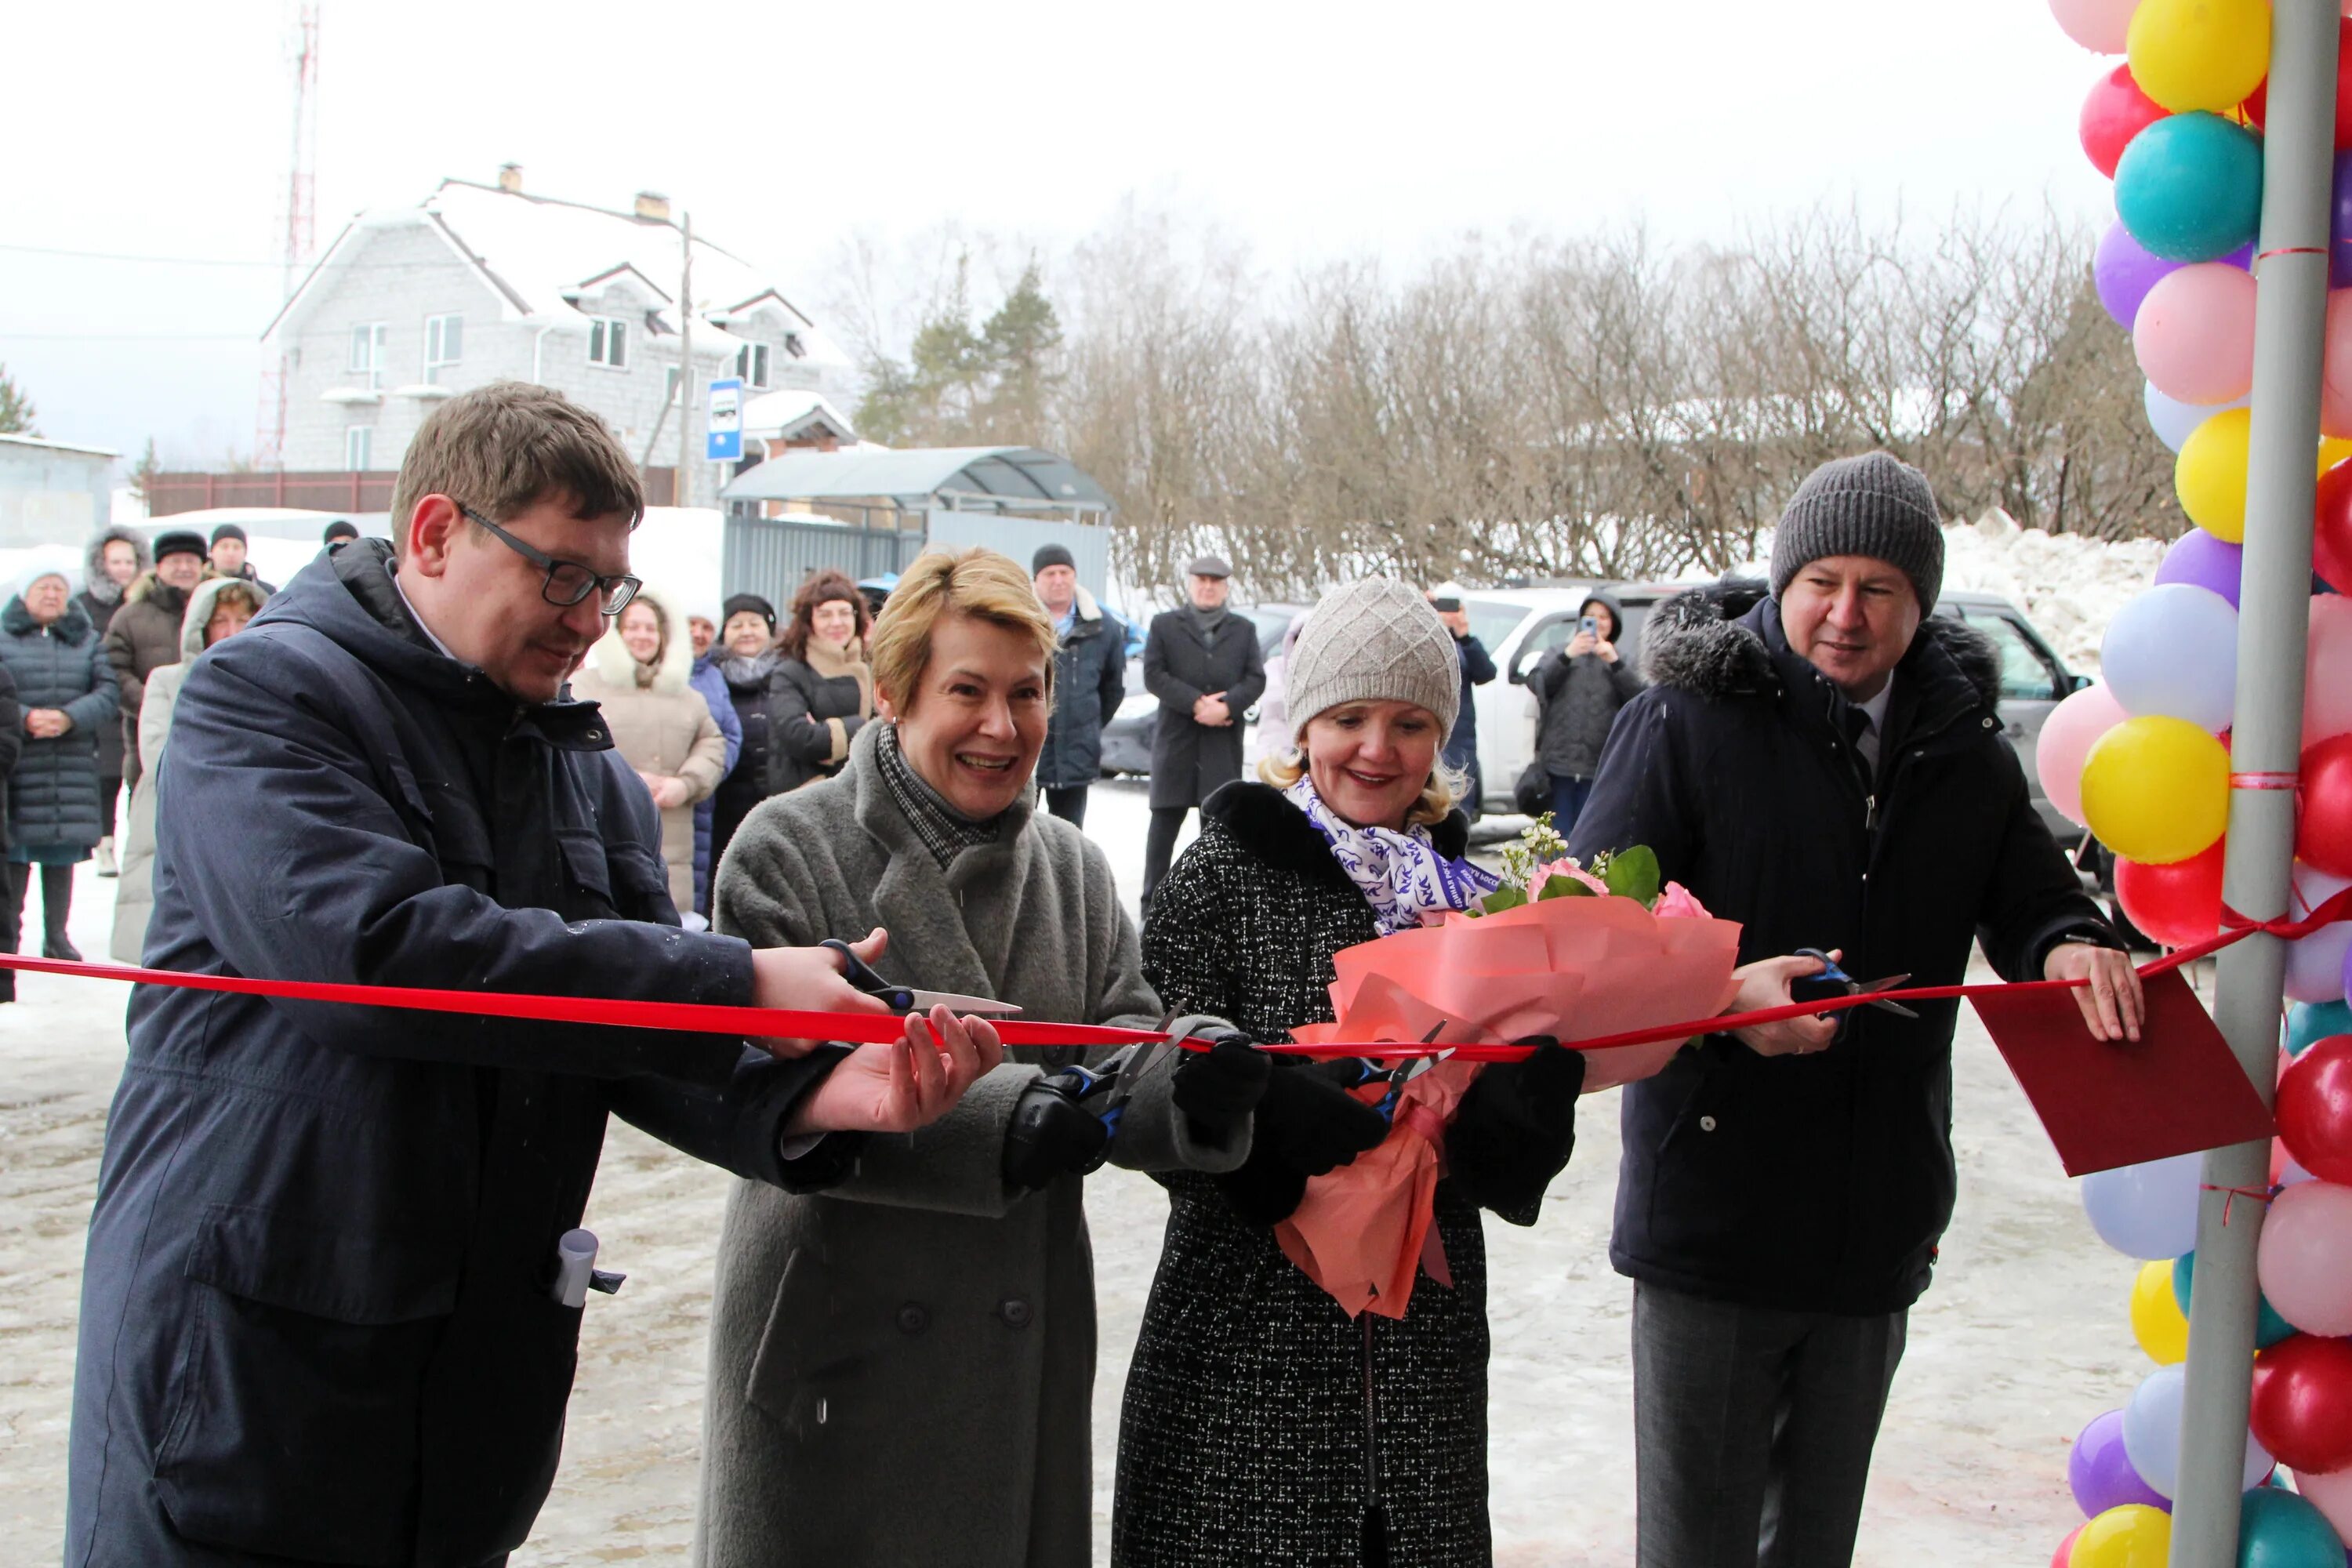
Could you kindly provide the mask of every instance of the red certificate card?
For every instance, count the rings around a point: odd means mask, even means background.
[[[2148,1016],[2139,1042],[2109,1043],[2091,1037],[2072,991],[2011,986],[1969,998],[2042,1123],[2071,1176],[2273,1136],[2274,1125],[2223,1037],[2179,971],[2170,971],[2145,980]]]

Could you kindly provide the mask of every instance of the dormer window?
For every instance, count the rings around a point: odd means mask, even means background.
[[[736,374],[750,389],[767,389],[770,385],[771,347],[765,343],[747,343],[739,350]]]
[[[619,318],[591,317],[588,359],[591,363],[617,369],[625,368],[629,324]]]

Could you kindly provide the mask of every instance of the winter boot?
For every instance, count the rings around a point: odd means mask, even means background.
[[[95,850],[96,876],[104,879],[116,878],[119,874],[119,867],[116,859],[114,840],[110,836],[101,838]]]
[[[71,903],[73,867],[44,865],[41,869],[45,933],[42,956],[48,959],[79,963],[83,957],[68,940],[67,927]]]

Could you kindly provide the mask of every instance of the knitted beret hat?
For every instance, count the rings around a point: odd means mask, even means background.
[[[1353,700],[1399,700],[1423,707],[1437,717],[1441,739],[1452,731],[1461,701],[1461,666],[1453,637],[1420,593],[1392,579],[1369,577],[1328,592],[1311,611],[1285,667],[1286,706],[1299,733],[1320,712]]]
[[[1784,510],[1776,533],[1769,571],[1770,588],[1775,600],[1807,563],[1831,556],[1859,555],[1883,561],[1901,571],[1913,584],[1923,615],[1933,610],[1939,596],[1946,552],[1933,490],[1923,473],[1882,450],[1824,462],[1804,479]]]

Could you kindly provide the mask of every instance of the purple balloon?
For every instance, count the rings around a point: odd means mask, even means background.
[[[2239,607],[2242,565],[2242,547],[2221,541],[2201,528],[2192,528],[2168,548],[2154,577],[2157,584],[2186,584],[2205,588],[2227,599],[2233,607]]]
[[[2330,289],[2352,287],[2352,153],[2339,153],[2335,156],[2331,205]]]
[[[2143,1504],[2169,1511],[2170,1502],[2148,1486],[2133,1467],[2126,1451],[2123,1435],[2124,1414],[2119,1409],[2098,1415],[2083,1430],[2071,1453],[2068,1468],[2072,1494],[2088,1519],[2124,1504]]]
[[[2137,310],[2147,295],[2161,279],[2185,264],[2154,256],[2139,245],[2117,220],[2100,241],[2095,259],[2095,282],[2100,300],[2112,317],[2128,331],[2132,329]]]
[[[2252,270],[2254,257],[2254,247],[2252,241],[2219,259],[2225,263],[2249,272]]]

